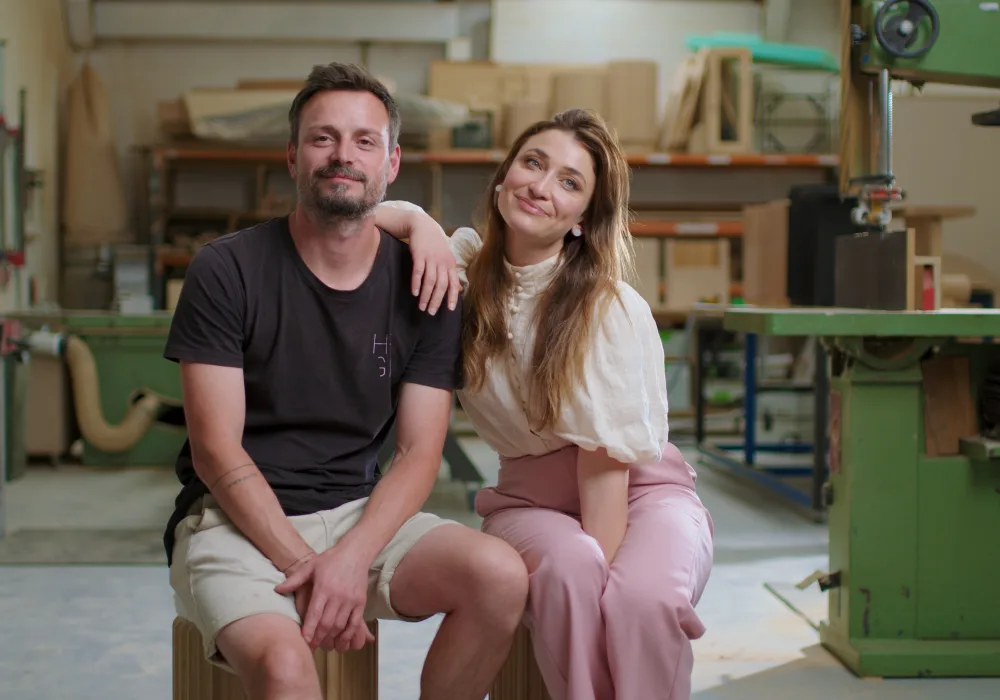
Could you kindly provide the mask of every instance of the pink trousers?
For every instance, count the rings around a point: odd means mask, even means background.
[[[612,564],[608,567],[597,541],[582,531],[576,471],[578,448],[570,447],[539,457],[502,459],[497,487],[480,490],[476,498],[476,512],[484,518],[482,530],[506,540],[521,554],[529,571],[530,595],[524,622],[530,631],[538,664],[552,700],[686,700],[690,697],[693,656],[691,641],[704,635],[705,627],[694,610],[707,582],[713,562],[713,522],[695,491],[695,473],[675,447],[669,445],[659,463],[632,466],[630,473],[628,529]]]

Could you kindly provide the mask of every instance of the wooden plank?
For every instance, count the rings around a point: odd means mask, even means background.
[[[745,48],[727,48],[723,49],[709,49],[702,91],[701,118],[705,130],[706,150],[711,153],[744,154],[753,150],[753,82],[751,68],[751,52]],[[735,134],[735,138],[724,138],[721,130],[727,118]],[[735,77],[738,104],[734,106],[728,95]]]
[[[789,200],[778,200],[772,202],[750,205],[744,209],[744,233],[742,247],[742,271],[745,299],[749,303],[770,306],[785,306],[789,304],[787,289]]]
[[[976,215],[977,208],[972,206],[952,205],[922,205],[906,204],[890,208],[894,218],[908,219],[913,218],[936,218],[945,219],[968,218]]]
[[[978,431],[974,404],[972,399],[969,358],[964,355],[938,355],[922,361],[925,447],[926,454],[930,457],[960,455],[960,440],[976,435]]]
[[[745,229],[742,221],[685,221],[653,220],[638,220],[631,223],[630,230],[633,236],[674,237],[688,236],[693,237],[740,237]]]
[[[849,184],[849,179],[871,173],[875,151],[868,109],[869,105],[868,95],[874,84],[872,77],[861,72],[855,61],[850,26],[859,19],[861,10],[852,0],[840,0],[839,32],[841,37],[840,134],[839,157],[840,164],[839,181],[840,191],[845,194],[854,190]]]

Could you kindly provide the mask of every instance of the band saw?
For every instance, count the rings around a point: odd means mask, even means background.
[[[832,308],[782,308],[734,307],[724,311],[724,329],[754,335],[814,338],[820,350],[816,361],[826,368],[827,387],[817,387],[817,421],[828,428],[815,436],[814,448],[823,454],[827,469],[823,493],[829,533],[828,565],[799,584],[802,589],[816,584],[826,595],[826,617],[819,625],[822,646],[860,677],[1000,677],[1000,615],[995,582],[1000,575],[1000,347],[1000,310],[992,308],[951,308],[915,312],[887,306],[849,307]],[[838,235],[838,267],[843,243],[864,246],[864,254],[879,256],[893,251],[900,233],[893,228],[889,205],[904,197],[892,171],[892,81],[1000,87],[1000,9],[994,1],[842,0],[841,192],[855,198],[857,233]],[[975,127],[997,124],[997,112],[968,115]],[[867,273],[855,271],[855,283],[865,282]]]

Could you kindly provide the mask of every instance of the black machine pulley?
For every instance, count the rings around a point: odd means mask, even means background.
[[[887,0],[877,11],[874,21],[874,34],[879,44],[886,53],[894,57],[909,59],[919,57],[927,53],[936,41],[939,34],[940,22],[937,10],[926,0]],[[930,30],[923,42],[914,47],[920,25],[928,18],[930,22]],[[907,5],[905,15],[901,10],[901,5]]]

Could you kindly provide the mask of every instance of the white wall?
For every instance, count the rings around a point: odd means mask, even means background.
[[[996,162],[1000,162],[1000,128],[971,125],[971,114],[998,108],[1000,104],[1000,91],[995,91],[990,98],[933,93],[922,96],[901,96],[894,101],[893,169],[898,185],[907,193],[907,202],[917,205],[956,205],[977,207],[974,217],[946,221],[943,226],[943,247],[946,253],[944,272],[969,272],[976,283],[986,284],[1000,294],[1000,200],[997,196]]]
[[[659,96],[661,110],[676,67],[688,53],[683,41],[688,34],[709,34],[716,31],[748,33],[759,33],[761,29],[761,4],[752,0],[494,0],[491,27],[491,57],[499,62],[522,63],[602,63],[615,59],[655,60],[659,67]]]
[[[26,116],[26,167],[42,171],[44,183],[27,213],[26,274],[35,278],[40,300],[55,298],[58,270],[57,262],[59,221],[58,210],[60,178],[59,161],[59,112],[62,90],[67,80],[70,56],[65,40],[60,0],[0,0],[0,37],[6,41],[2,70],[3,110],[8,122],[18,124],[18,92],[23,86],[27,93]],[[17,302],[13,282],[0,292],[0,310],[11,310]]]

